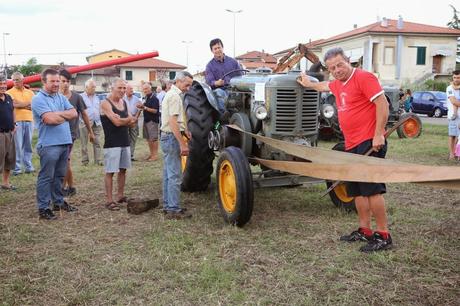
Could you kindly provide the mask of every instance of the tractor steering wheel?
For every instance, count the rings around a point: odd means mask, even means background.
[[[236,72],[238,72],[243,71],[247,73],[248,72],[250,71],[246,69],[236,69],[231,71],[230,71],[224,74],[221,79],[224,80],[226,76],[227,76]]]

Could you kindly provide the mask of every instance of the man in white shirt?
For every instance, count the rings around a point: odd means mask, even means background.
[[[98,97],[95,93],[96,89],[96,84],[91,78],[85,82],[85,92],[81,94],[87,108],[86,109],[94,135],[93,149],[94,153],[94,160],[95,164],[99,165],[103,165],[102,157],[102,153],[100,141],[100,137],[102,133],[102,128],[100,116],[100,101]],[[80,135],[82,155],[82,161],[83,165],[88,165],[89,161],[88,151],[87,146],[89,138],[89,134],[88,130],[80,117]]]
[[[448,124],[449,146],[449,159],[454,161],[455,157],[455,149],[460,131],[460,74],[460,70],[454,70],[453,73],[453,80],[451,84],[447,87],[446,92],[448,100],[447,102],[448,112]]]
[[[138,113],[139,111],[137,107],[138,103],[139,104],[143,102],[134,94],[132,85],[127,83],[126,88],[126,93],[123,99],[126,103],[128,107],[128,110],[131,116],[135,117],[137,119],[139,115]],[[135,161],[134,154],[135,149],[136,141],[139,135],[139,128],[137,122],[136,125],[128,128],[130,144],[131,157],[131,161]]]

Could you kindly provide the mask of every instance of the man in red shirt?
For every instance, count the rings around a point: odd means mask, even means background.
[[[389,111],[388,104],[382,88],[374,75],[366,71],[352,67],[347,57],[341,48],[334,48],[327,51],[324,57],[324,61],[329,71],[335,77],[335,81],[313,82],[303,72],[298,83],[304,87],[308,87],[318,91],[331,91],[336,98],[339,123],[345,138],[345,147],[347,152],[364,155],[369,149],[373,148],[372,156],[384,158],[386,153],[387,147],[384,135]],[[385,202],[382,194],[386,192],[385,184],[379,183],[360,183],[353,182],[347,184],[348,195],[354,197],[359,219],[359,228],[348,235],[342,236],[339,240],[351,242],[367,240],[368,244],[359,249],[364,252],[370,252],[388,249],[392,247],[392,240],[388,230]],[[371,231],[371,215],[375,216],[376,226],[376,232]]]

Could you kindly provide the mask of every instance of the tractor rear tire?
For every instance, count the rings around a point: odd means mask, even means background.
[[[203,89],[199,83],[194,81],[188,92],[185,94],[184,101],[185,102],[187,126],[192,136],[188,143],[189,149],[189,154],[186,159],[183,168],[183,172],[181,190],[188,192],[197,192],[206,190],[210,183],[213,168],[214,152],[208,147],[208,135],[213,127],[217,117],[217,112],[210,104]]]
[[[334,189],[329,192],[329,195],[334,205],[342,209],[349,211],[356,211],[355,202],[354,197],[348,196],[346,187],[346,183],[342,182],[341,183],[334,188]],[[333,147],[332,150],[341,151],[345,151],[345,146],[343,142],[340,142]],[[335,182],[332,181],[326,181],[327,189]]]
[[[253,209],[253,186],[252,175],[247,158],[241,149],[233,146],[224,149],[221,153],[217,164],[216,175],[216,179],[218,194],[218,204],[225,221],[236,226],[241,227],[245,225],[251,218]]]
[[[399,120],[405,119],[405,118],[409,117],[406,122],[397,129],[397,133],[400,139],[401,138],[416,138],[420,136],[422,132],[422,123],[420,119],[416,114],[410,113],[405,113],[401,115]]]

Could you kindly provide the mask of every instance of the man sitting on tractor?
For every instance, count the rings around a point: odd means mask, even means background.
[[[210,48],[214,56],[212,60],[207,64],[205,72],[206,83],[213,89],[217,97],[219,112],[223,115],[225,111],[225,101],[228,96],[226,90],[232,77],[238,76],[242,75],[241,67],[236,60],[224,54],[222,41],[218,38],[211,40]]]

